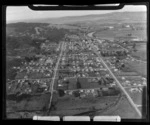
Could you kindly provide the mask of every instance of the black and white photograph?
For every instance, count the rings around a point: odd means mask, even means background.
[[[64,120],[83,120],[79,118],[82,118],[86,120],[93,119],[93,121],[107,120],[107,118],[114,118],[115,120],[128,119],[141,119],[146,116],[147,98],[147,44],[148,40],[147,27],[147,5],[124,5],[123,9],[111,10],[42,10],[38,10],[36,11],[27,6],[14,6],[6,6],[6,84],[6,119],[26,119],[30,118],[34,120],[42,119],[46,119],[54,121]]]

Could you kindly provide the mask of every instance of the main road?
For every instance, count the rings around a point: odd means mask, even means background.
[[[96,53],[103,64],[107,69],[111,75],[115,80],[117,84],[120,88],[122,91],[126,96],[132,106],[141,118],[141,115],[142,117],[141,113],[134,102],[133,101],[125,89],[121,84],[116,77],[112,72],[103,59],[98,52],[94,46],[94,44],[93,46],[91,42],[90,45],[94,52]]]
[[[52,101],[54,86],[55,80],[57,78],[55,78],[57,74],[58,69],[57,71],[60,61],[61,57],[62,57],[62,53],[63,53],[65,47],[64,46],[64,42],[62,42],[61,45],[61,51],[58,58],[56,65],[54,69],[54,75],[52,79],[52,82],[50,83],[49,92],[51,93],[50,98],[48,109],[49,108],[50,110]],[[49,112],[49,111],[48,110],[48,112]]]

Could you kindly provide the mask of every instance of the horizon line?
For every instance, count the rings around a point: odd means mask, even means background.
[[[66,16],[55,17],[51,17],[37,18],[32,18],[26,19],[16,20],[9,20],[9,22],[6,18],[6,24],[12,23],[18,23],[23,21],[24,20],[25,20],[25,23],[28,19],[30,21],[38,19],[49,19],[47,18],[52,19],[57,19],[61,18],[74,17],[80,17],[85,16],[98,15],[102,15],[114,13],[120,13],[133,12],[133,13],[136,12],[148,12],[144,10],[145,11],[142,10],[140,11],[127,11],[119,12],[121,11],[115,12],[110,12],[95,14],[90,14],[80,15]],[[16,21],[17,21],[18,22],[16,22]]]

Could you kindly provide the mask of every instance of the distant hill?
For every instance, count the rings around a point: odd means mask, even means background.
[[[60,24],[69,24],[80,23],[89,22],[90,24],[90,22],[94,23],[92,22],[101,23],[112,23],[116,22],[121,23],[140,22],[145,22],[146,20],[146,12],[142,11],[140,12],[116,12],[104,14],[96,14],[81,16],[72,16],[56,18],[49,18],[37,19],[25,20],[22,22],[30,22],[43,23]]]

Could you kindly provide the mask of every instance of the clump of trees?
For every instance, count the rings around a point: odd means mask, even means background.
[[[111,87],[107,90],[109,91],[102,91],[103,96],[113,96],[118,95],[122,92],[117,88],[115,87]]]
[[[24,36],[16,37],[12,36],[14,37],[7,36],[6,39],[6,45],[7,53],[11,52],[10,53],[9,55],[12,56],[16,56],[20,55],[20,52],[23,51],[24,51],[25,54],[29,53],[27,52],[30,51],[30,48],[34,48],[34,50],[38,50],[33,52],[41,51],[40,50],[40,46],[42,42],[44,42],[43,40],[37,39],[32,39],[28,36]],[[17,49],[21,51],[16,51]],[[26,49],[26,51],[23,50]]]
[[[17,69],[13,69],[13,67],[20,67],[21,66],[23,61],[25,61],[23,59],[19,59],[15,58],[15,59],[10,60],[6,62],[6,78],[12,80],[14,80],[16,75],[17,75]]]
[[[44,37],[46,37],[49,41],[58,42],[64,38],[65,34],[69,32],[68,30],[64,29],[58,29],[56,28],[50,29],[50,27],[44,35]]]
[[[81,84],[78,78],[77,77],[77,82],[76,83],[77,89],[80,89],[81,88]]]
[[[105,85],[110,84],[115,80],[113,78],[109,77],[100,77],[102,78],[98,81],[99,85]]]
[[[11,37],[7,36],[6,39],[6,46],[7,50],[11,50],[16,49],[20,47],[20,43],[19,42],[18,37]]]
[[[132,48],[135,53],[137,51],[136,47],[136,43],[134,41]]]
[[[124,50],[125,51],[103,51],[102,50],[101,55],[105,57],[110,56],[126,56],[127,54],[128,53]]]
[[[40,51],[41,47],[41,44],[45,42],[44,40],[38,39],[33,39],[32,41],[31,39],[30,45],[34,47],[38,50]]]
[[[28,56],[24,57],[24,58],[26,62],[35,61],[39,60],[39,57],[33,56]]]
[[[6,99],[11,100],[18,102],[22,101],[23,100],[28,99],[32,96],[28,94],[22,94],[18,96],[17,94],[10,94],[6,96]]]
[[[63,97],[65,95],[64,90],[60,89],[58,91],[60,97]]]
[[[36,61],[39,59],[35,56],[38,54],[40,54],[42,53],[41,49],[41,45],[44,41],[45,43],[45,39],[36,38],[32,39],[33,38],[29,35],[27,36],[6,36],[6,54],[10,56],[22,56],[26,57],[22,60],[18,59],[7,60],[6,64],[7,66],[7,79],[14,80],[17,73],[17,71],[16,69],[12,69],[12,67],[16,66],[17,67],[22,65],[22,63],[20,62],[25,61],[30,62],[31,60]],[[65,34],[69,32],[69,30],[64,29],[60,29],[47,27],[50,24],[42,23],[25,23],[21,22],[19,23],[15,23],[9,24],[6,26],[15,28],[16,35],[18,33],[24,33],[26,32],[30,34],[35,34],[35,27],[44,27],[45,29],[42,34],[42,36],[46,38],[50,42],[58,42],[64,38]],[[53,53],[52,51],[51,53]],[[47,31],[46,29],[47,28]]]
[[[75,97],[79,97],[80,95],[79,91],[74,91],[73,93]]]
[[[20,23],[15,23],[7,24],[8,27],[15,27],[15,31],[19,33],[23,33],[26,32],[34,34],[36,33],[34,28],[37,27],[41,27],[42,25],[42,27],[50,25],[46,23],[30,23],[18,22]]]

